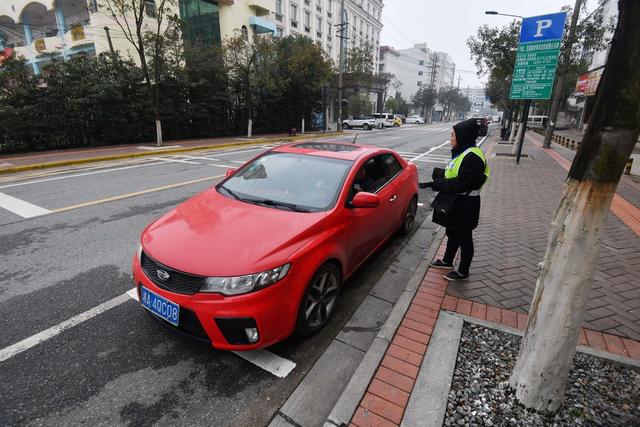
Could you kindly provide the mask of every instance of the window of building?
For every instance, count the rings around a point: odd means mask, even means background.
[[[423,75],[423,71],[418,71],[418,75],[421,76]]]
[[[201,43],[210,45],[212,44],[221,44],[219,17],[219,13],[218,2],[215,0],[180,0],[179,5],[180,17],[184,23],[183,32],[183,38],[187,41],[193,44]]]
[[[305,10],[304,13],[304,21],[303,21],[305,29],[308,33],[310,30],[310,16],[311,16],[310,12]]]
[[[329,57],[332,57],[332,46],[327,46],[327,52]]]
[[[333,0],[327,0],[327,15],[330,19],[332,17],[333,11]]]
[[[322,37],[322,23],[323,25],[322,18],[320,17],[316,17],[316,27],[317,37]]]
[[[279,37],[283,37],[283,29],[284,28],[278,27],[276,29],[276,36]]]
[[[276,15],[282,15],[282,0],[276,0],[275,3],[275,11]]]
[[[248,41],[249,39],[249,35],[247,27],[244,24],[241,28],[241,30],[242,36],[245,41]]]
[[[420,81],[418,81],[417,84],[417,86],[422,86],[422,82]]]
[[[155,2],[155,0],[145,0],[145,12],[148,17],[155,18],[157,17],[157,8]]]
[[[419,66],[424,66],[424,60],[419,60]]]
[[[297,13],[298,7],[297,5],[292,3],[290,6],[290,18],[292,22],[293,23],[297,23]]]
[[[321,12],[322,10],[322,0],[316,0],[316,8],[318,12]]]

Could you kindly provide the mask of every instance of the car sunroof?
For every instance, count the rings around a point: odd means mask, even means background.
[[[340,144],[322,143],[318,143],[309,142],[305,143],[296,144],[294,147],[298,148],[311,149],[322,151],[341,152],[349,152],[354,151],[359,149],[360,147],[352,145]]]

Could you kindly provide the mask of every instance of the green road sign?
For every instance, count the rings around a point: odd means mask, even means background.
[[[515,99],[544,100],[549,99],[551,95],[566,17],[565,11],[553,14],[524,18],[521,25],[520,38],[512,82],[510,98]]]
[[[519,45],[518,49],[515,68],[513,76],[510,99],[549,99],[551,95],[560,48],[560,41],[555,41],[533,42]]]

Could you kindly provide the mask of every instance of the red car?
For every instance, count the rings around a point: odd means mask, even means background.
[[[286,338],[295,331],[304,336],[317,332],[326,324],[334,310],[343,282],[377,249],[395,232],[408,233],[412,230],[417,207],[418,175],[416,167],[388,149],[351,144],[304,142],[278,147],[260,155],[236,170],[230,170],[222,182],[188,200],[148,226],[142,233],[140,247],[133,261],[133,274],[141,304],[163,322],[191,336],[206,340],[219,349],[250,350],[269,346]]]

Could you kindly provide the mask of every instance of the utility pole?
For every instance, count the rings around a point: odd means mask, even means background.
[[[110,34],[110,30],[108,26],[105,26],[104,28],[108,42],[109,47],[111,54],[113,60],[115,60],[115,52],[113,47],[112,40]]]
[[[344,57],[345,53],[344,48],[345,41],[348,36],[347,26],[349,25],[345,22],[345,0],[341,0],[341,15],[340,24],[336,25],[339,27],[337,38],[340,39],[339,62],[338,89],[338,119],[337,128],[338,132],[342,132],[343,108],[343,81]]]
[[[553,93],[553,99],[549,116],[549,122],[545,134],[543,145],[544,148],[549,148],[555,128],[555,124],[559,110],[561,101],[564,80],[566,76],[571,55],[573,40],[580,11],[583,0],[576,0],[572,16],[571,24],[569,29],[567,43],[562,58],[562,65],[558,75]]]
[[[460,87],[461,75],[458,76],[457,90],[459,91]]]

